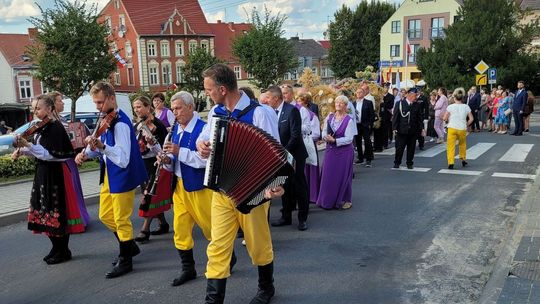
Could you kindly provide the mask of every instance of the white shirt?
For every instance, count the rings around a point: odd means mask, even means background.
[[[356,118],[356,110],[352,102],[349,101],[348,104],[348,114],[351,118],[353,122],[353,123],[356,127],[357,122]],[[357,131],[356,128],[354,128],[356,131],[354,131],[354,135],[357,135]]]
[[[180,163],[184,163],[184,164],[194,168],[205,168],[207,160],[201,158],[197,151],[193,151],[189,149],[184,147],[180,147],[178,154],[176,158],[176,163],[174,167],[175,175],[182,179],[181,168]],[[176,133],[180,135],[178,143],[181,141],[184,132],[192,133],[195,126],[199,117],[197,113],[190,121],[187,125],[184,130],[179,123]],[[173,164],[168,164],[164,166],[167,171],[172,171]],[[173,159],[172,158],[172,154],[168,154],[169,158]]]
[[[255,108],[253,116],[253,125],[262,129],[268,133],[272,136],[279,142],[279,135],[277,119],[279,118],[275,115],[275,110],[272,115],[268,110],[260,106]],[[210,138],[210,126],[212,125],[215,113],[215,108],[220,105],[215,105],[208,113],[208,122],[201,133],[197,142],[202,141],[208,141]],[[248,96],[242,92],[241,96],[238,102],[233,110],[242,110],[249,106],[250,100]]]
[[[460,104],[454,103],[447,107],[446,111],[450,113],[448,125],[447,124],[448,128],[451,128],[459,130],[467,130],[467,117],[471,110],[469,106],[465,104]]]
[[[312,133],[311,126],[310,115],[310,111],[304,107],[303,106],[299,109],[302,123],[301,127],[303,136],[304,135],[309,135]]]
[[[365,97],[364,95],[364,99],[367,100],[371,101],[374,106],[375,106],[375,99],[369,92]]]
[[[319,140],[321,135],[320,125],[320,121],[316,114],[314,115],[310,122],[311,124],[311,136],[313,139],[314,140]]]
[[[358,100],[356,102],[356,109],[357,117],[356,122],[359,123],[361,122],[362,112],[362,108],[364,99]]]
[[[106,139],[104,143],[106,147],[102,150],[97,149],[93,151],[88,147],[86,148],[85,153],[88,157],[92,158],[96,157],[100,154],[104,155],[104,162],[108,159],[116,165],[121,168],[126,168],[129,163],[131,146],[130,138],[131,132],[129,126],[124,123],[119,121],[115,124],[114,131],[114,137],[115,145],[113,146],[107,145]],[[110,131],[107,129],[105,134]]]
[[[339,138],[336,138],[336,146],[341,146],[345,145],[350,144],[352,143],[353,139],[356,134],[355,130],[357,129],[352,119],[351,120],[350,119],[346,128],[344,136]],[[328,121],[329,116],[328,115],[325,119],[322,131],[322,136],[323,138],[327,135]],[[340,122],[340,124],[335,126],[331,126],[334,131],[334,132],[338,129],[341,124],[343,122]],[[335,123],[335,119],[334,117],[334,121]]]

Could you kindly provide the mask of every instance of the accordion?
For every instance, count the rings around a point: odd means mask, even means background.
[[[264,197],[265,189],[283,184],[288,176],[294,173],[293,165],[294,159],[277,140],[261,129],[252,125],[226,117],[216,116],[210,126],[210,140],[212,151],[208,159],[205,174],[204,185],[210,189],[222,192],[232,200],[240,212],[247,214],[254,208],[267,201]]]

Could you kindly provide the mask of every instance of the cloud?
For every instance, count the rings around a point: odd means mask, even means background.
[[[246,11],[249,17],[253,9],[263,14],[265,8],[273,15],[277,15],[278,13],[282,15],[287,15],[291,14],[294,10],[293,3],[296,1],[290,0],[277,0],[273,1],[263,1],[249,2],[239,5],[236,12],[239,16],[246,17]]]
[[[207,20],[207,22],[213,23],[217,22],[217,20],[225,21],[225,12],[223,11],[218,11],[218,12],[211,14],[213,13],[205,13],[205,16]]]
[[[15,20],[27,18],[32,16],[36,16],[40,14],[39,10],[32,0],[14,0],[10,2],[12,3],[6,2],[0,2],[0,18],[7,22],[15,21]]]

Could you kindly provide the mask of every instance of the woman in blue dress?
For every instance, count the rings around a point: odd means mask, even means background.
[[[500,127],[500,130],[496,133],[503,134],[507,134],[508,115],[504,112],[511,108],[510,107],[510,103],[509,105],[510,100],[506,91],[504,91],[503,90],[501,99],[499,101],[497,113],[497,115],[495,119],[495,123]]]

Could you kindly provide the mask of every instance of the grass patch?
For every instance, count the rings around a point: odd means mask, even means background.
[[[27,174],[18,176],[10,176],[6,177],[0,176],[0,184],[14,182],[24,180],[29,180],[33,179],[34,175],[32,172],[31,174]],[[84,162],[81,166],[77,167],[79,168],[79,172],[83,172],[92,170],[99,169],[99,161],[97,160],[91,160],[86,162]],[[33,172],[33,167],[32,170]]]

